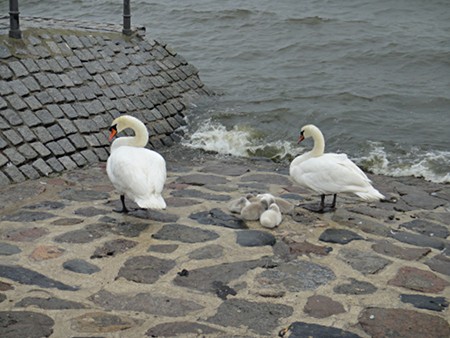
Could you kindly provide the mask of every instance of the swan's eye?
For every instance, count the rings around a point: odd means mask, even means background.
[[[117,125],[114,125],[110,127],[109,130],[110,132],[114,130],[115,131],[117,131]]]

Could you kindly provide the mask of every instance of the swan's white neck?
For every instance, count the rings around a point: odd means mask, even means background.
[[[136,119],[132,118],[126,119],[126,123],[124,123],[120,131],[129,128],[133,129],[135,135],[130,137],[122,137],[118,138],[113,142],[111,146],[111,151],[121,146],[145,147],[148,143],[149,135],[147,129],[143,123]]]
[[[315,128],[311,130],[311,137],[313,138],[314,144],[313,148],[309,153],[311,157],[316,157],[320,156],[324,154],[325,146],[325,141],[322,132],[317,128]]]

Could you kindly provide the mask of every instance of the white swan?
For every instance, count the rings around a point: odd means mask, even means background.
[[[137,203],[140,208],[161,209],[166,208],[166,203],[161,195],[166,179],[166,164],[164,159],[161,155],[154,151],[144,148],[148,142],[148,131],[144,124],[136,118],[127,115],[123,115],[115,119],[111,124],[109,141],[111,141],[115,135],[125,129],[130,128],[134,130],[135,136],[118,138],[111,144],[111,153],[107,161],[107,173],[110,180],[115,188],[119,193],[122,204],[122,210],[116,210],[119,212],[129,212],[125,205],[125,196]]]
[[[263,227],[268,228],[273,228],[277,226],[281,223],[282,219],[282,215],[280,209],[277,204],[273,203],[272,203],[267,210],[262,213],[260,219],[260,223]]]
[[[384,199],[383,195],[371,185],[371,181],[361,169],[349,159],[346,154],[324,153],[325,143],[323,135],[319,129],[313,125],[307,125],[302,128],[298,143],[307,138],[312,137],[314,141],[314,146],[312,150],[302,155],[297,157],[291,162],[290,169],[290,176],[296,183],[317,193],[321,194],[321,202],[318,209],[309,207],[307,208],[313,211],[322,212],[334,210],[336,202],[336,195],[339,193],[352,193],[364,200],[369,201]],[[325,209],[325,195],[333,194],[333,201],[329,208]]]

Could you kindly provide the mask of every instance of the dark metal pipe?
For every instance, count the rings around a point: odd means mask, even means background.
[[[132,34],[131,25],[131,15],[130,4],[130,0],[124,0],[123,15],[123,31],[122,29],[123,34],[127,35],[131,35]]]
[[[9,9],[10,19],[10,24],[9,37],[17,39],[21,39],[21,34],[19,22],[19,7],[18,0],[9,0],[9,4],[10,10]]]

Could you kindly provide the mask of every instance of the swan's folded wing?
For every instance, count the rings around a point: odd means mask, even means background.
[[[322,156],[318,158],[314,158],[304,162],[301,166],[301,179],[302,183],[311,189],[321,194],[332,194],[342,192],[347,192],[360,191],[363,187],[367,187],[369,180],[365,174],[353,163],[344,155],[336,157]]]
[[[161,193],[166,179],[166,169],[164,159],[157,153],[143,148],[125,147],[121,147],[111,154],[108,165],[108,174],[112,182],[116,189],[131,196],[142,197],[154,193]]]

